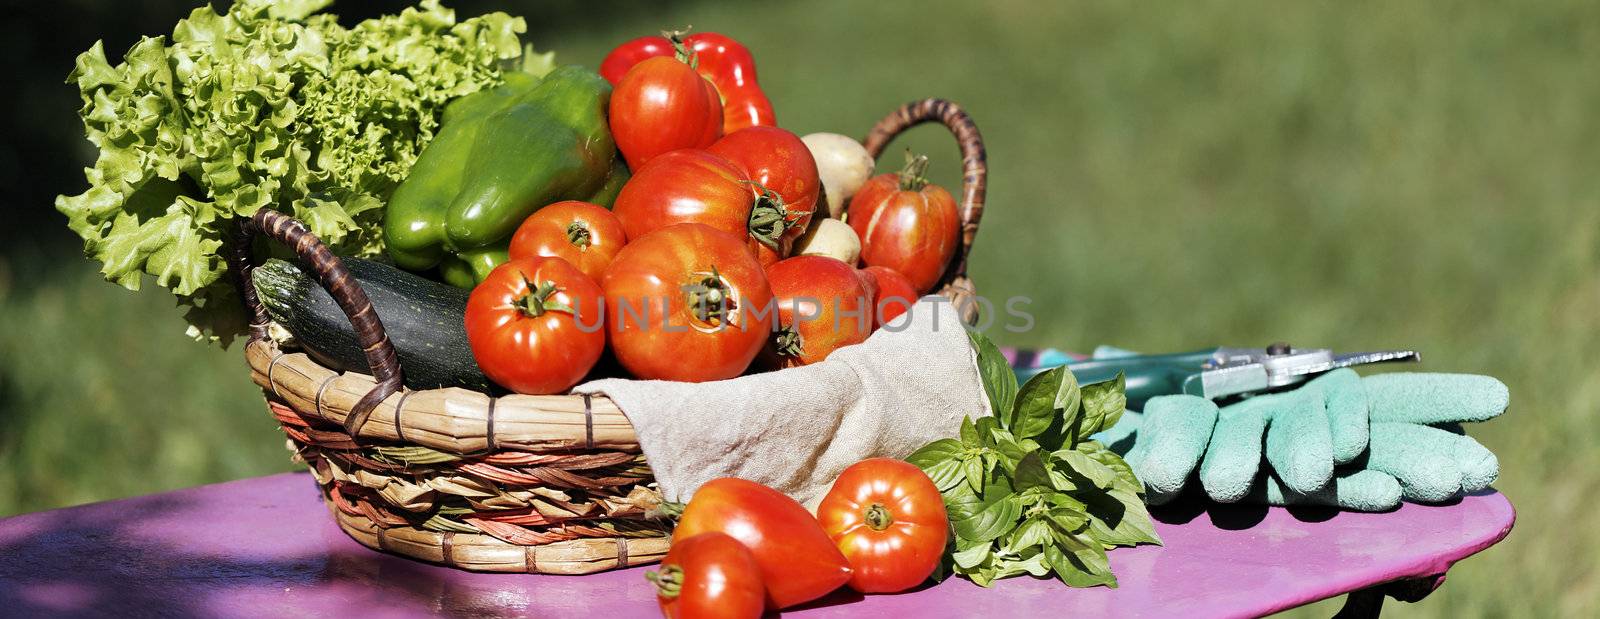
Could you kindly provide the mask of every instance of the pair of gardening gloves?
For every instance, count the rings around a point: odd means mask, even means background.
[[[1402,499],[1424,503],[1442,502],[1484,489],[1497,478],[1499,468],[1496,456],[1463,432],[1460,423],[1485,421],[1503,413],[1509,402],[1508,388],[1494,377],[1462,374],[1392,373],[1362,376],[1347,368],[1326,373],[1293,390],[1251,397],[1219,407],[1213,401],[1190,395],[1160,396],[1147,401],[1142,414],[1129,410],[1116,425],[1094,437],[1122,455],[1147,487],[1147,502],[1157,506],[1178,497],[1195,476],[1207,495],[1216,502],[1331,506],[1354,511],[1384,511],[1396,508]],[[1102,346],[1095,358],[1132,354]]]

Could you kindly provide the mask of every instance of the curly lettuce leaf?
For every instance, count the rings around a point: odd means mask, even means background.
[[[225,14],[203,6],[175,25],[171,37],[146,37],[130,48],[120,63],[112,65],[99,41],[79,58],[67,81],[80,89],[86,138],[100,150],[93,167],[84,170],[89,189],[76,196],[58,196],[56,204],[108,280],[136,291],[147,278],[174,292],[196,337],[227,343],[246,324],[221,253],[237,220],[267,206],[294,214],[340,254],[367,256],[381,254],[383,205],[437,129],[444,105],[453,98],[502,83],[501,68],[542,63],[522,55],[523,20],[497,12],[462,21],[435,0],[346,28],[324,10],[331,0],[238,0]]]

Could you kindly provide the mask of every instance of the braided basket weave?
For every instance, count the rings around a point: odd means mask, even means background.
[[[367,297],[334,255],[303,224],[281,213],[264,209],[242,225],[228,258],[252,322],[246,352],[254,381],[263,388],[271,412],[286,433],[291,451],[311,469],[339,526],[354,539],[371,548],[426,561],[477,571],[579,574],[658,561],[667,553],[671,524],[645,515],[661,501],[631,425],[614,403],[604,397],[507,395],[498,397],[461,388],[404,390],[397,355]],[[359,338],[373,374],[341,373],[323,366],[303,353],[282,349],[268,335],[268,318],[249,282],[254,265],[251,247],[257,233],[287,245],[347,314]],[[961,246],[940,287],[970,323],[976,315],[975,293],[965,265],[983,211],[986,173],[985,152],[979,132],[968,115],[948,100],[930,99],[909,103],[878,122],[864,142],[875,159],[900,132],[924,122],[939,121],[956,136],[963,158]]]

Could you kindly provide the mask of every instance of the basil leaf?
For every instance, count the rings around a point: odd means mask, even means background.
[[[1013,414],[1002,425],[1018,438],[1027,438],[1041,434],[1057,419],[1056,408],[1057,391],[1062,386],[1062,376],[1070,373],[1063,367],[1057,367],[1040,373],[1031,378],[1021,388],[1017,396]]]
[[[1069,586],[1076,587],[1089,587],[1103,585],[1116,588],[1116,579],[1110,572],[1108,563],[1103,567],[1097,568],[1093,559],[1087,561],[1077,553],[1069,553],[1056,546],[1050,546],[1044,553],[1045,559],[1060,580]],[[1104,563],[1104,551],[1095,546],[1101,553],[1100,558]]]
[[[1030,439],[1019,441],[1009,432],[1003,429],[995,428],[990,433],[991,445],[1000,458],[1005,470],[1009,471],[1013,470],[1022,457],[1038,448],[1037,444]]]
[[[969,456],[962,462],[962,466],[967,484],[971,487],[974,492],[980,493],[983,491],[986,474],[984,470],[983,459],[981,454],[974,454]]]
[[[1017,529],[1007,536],[1003,549],[1009,553],[1020,553],[1022,550],[1036,546],[1044,546],[1054,541],[1054,534],[1044,516],[1030,516]]]
[[[1019,575],[1024,573],[1041,577],[1049,574],[1051,569],[1044,557],[1042,552],[1037,552],[1025,558],[1008,560],[999,563],[996,577],[1001,578]]]
[[[1047,518],[1063,533],[1073,533],[1081,531],[1085,525],[1091,522],[1090,516],[1083,511],[1074,509],[1058,508],[1047,511]]]
[[[961,551],[951,554],[956,566],[961,569],[973,569],[992,557],[992,551],[993,545],[990,543],[983,543]]]
[[[1096,538],[1103,543],[1122,546],[1130,546],[1143,543],[1162,544],[1161,540],[1154,528],[1145,505],[1136,493],[1119,489],[1113,489],[1108,492],[1083,493],[1079,495],[1088,508],[1088,513],[1092,517],[1091,530]]]
[[[1108,488],[1120,479],[1119,473],[1087,454],[1074,450],[1061,450],[1051,454],[1053,458],[1067,466],[1073,472],[1089,480],[1096,488]]]
[[[1120,371],[1114,379],[1093,384],[1082,387],[1081,392],[1083,415],[1077,426],[1077,436],[1089,436],[1112,426],[1120,419],[1126,407],[1125,384],[1125,376]]]
[[[931,442],[906,457],[906,461],[919,467],[925,469],[942,461],[959,460],[967,450],[958,440],[946,438]]]
[[[994,447],[992,435],[1000,426],[999,420],[995,417],[983,417],[975,420],[974,424],[975,430],[978,434],[980,446]]]
[[[995,539],[1015,528],[1022,509],[1021,502],[1013,495],[1007,495],[991,502],[971,518],[954,521],[953,526],[957,535],[971,541],[986,541]]]
[[[948,517],[952,522],[973,517],[987,505],[977,493],[973,492],[967,484],[958,484],[954,487],[942,493]],[[957,541],[962,542],[958,536]]]
[[[963,417],[963,421],[960,427],[960,442],[964,445],[970,448],[976,448],[982,446],[981,440],[971,416]]]
[[[963,475],[962,459],[967,449],[954,439],[941,439],[926,445],[906,458],[906,460],[922,469],[942,492],[947,491],[962,481]]]
[[[1018,491],[1036,487],[1056,489],[1052,482],[1051,477],[1040,451],[1035,450],[1027,454],[1018,461],[1013,477]]]
[[[970,341],[977,354],[977,365],[985,393],[990,403],[992,412],[996,417],[1008,418],[1018,391],[1018,386],[1015,372],[996,345],[984,335],[970,328],[967,332]]]
[[[1144,490],[1143,486],[1136,476],[1131,468],[1121,456],[1097,441],[1087,441],[1078,445],[1075,449],[1098,461],[1117,473],[1117,480],[1113,482],[1111,487],[1124,489],[1138,495],[1142,495]]]

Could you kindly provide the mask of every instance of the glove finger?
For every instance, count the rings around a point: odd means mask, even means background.
[[[1128,462],[1140,480],[1144,482],[1152,497],[1160,495],[1175,495],[1187,482],[1205,450],[1217,420],[1218,413],[1216,405],[1207,399],[1186,395],[1153,397],[1146,405],[1140,431]]]
[[[1136,441],[1138,433],[1142,425],[1143,417],[1138,411],[1126,410],[1114,426],[1090,436],[1089,439],[1098,441],[1119,455],[1128,455]]]
[[[1405,499],[1421,502],[1441,502],[1456,496],[1462,489],[1463,474],[1454,457],[1456,435],[1436,428],[1408,423],[1374,423],[1371,432],[1371,447],[1368,463],[1369,468],[1393,475],[1400,482]]]
[[[1490,376],[1463,374],[1413,373],[1391,373],[1368,376],[1361,379],[1369,401],[1370,414],[1372,422],[1407,422],[1421,424],[1488,420],[1504,412],[1509,402],[1509,389],[1500,381]]]
[[[1341,472],[1328,485],[1311,492],[1303,493],[1288,489],[1273,475],[1266,475],[1260,490],[1252,493],[1252,499],[1257,495],[1268,504],[1280,506],[1293,505],[1316,505],[1334,507],[1351,511],[1374,512],[1389,511],[1399,506],[1402,493],[1400,484],[1394,477],[1382,472],[1368,469]]]
[[[1245,497],[1256,478],[1262,458],[1263,434],[1266,428],[1269,399],[1257,397],[1249,399],[1221,410],[1201,467],[1200,476],[1202,485],[1213,500],[1227,503],[1236,502]]]
[[[1339,368],[1310,381],[1306,387],[1320,389],[1323,396],[1332,446],[1334,464],[1345,464],[1360,456],[1367,448],[1369,429],[1368,400],[1359,375],[1349,368]]]
[[[1333,475],[1334,458],[1329,423],[1320,389],[1277,397],[1271,406],[1271,415],[1266,434],[1266,456],[1277,477],[1290,490],[1300,493],[1311,493],[1327,486]]]
[[[1448,424],[1442,429],[1453,436],[1451,454],[1462,474],[1462,491],[1467,493],[1476,492],[1484,489],[1497,480],[1499,469],[1497,456],[1481,444],[1464,433],[1458,425]]]

